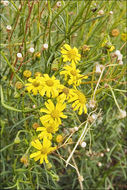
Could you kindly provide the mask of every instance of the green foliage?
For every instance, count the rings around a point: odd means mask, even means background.
[[[15,189],[20,190],[24,189],[35,190],[56,189],[61,190],[80,189],[82,184],[84,189],[121,189],[123,190],[127,188],[126,183],[127,178],[126,173],[126,157],[127,151],[126,140],[126,118],[120,119],[120,109],[126,110],[126,67],[125,63],[126,59],[126,43],[121,38],[121,34],[125,33],[126,21],[126,1],[105,1],[101,0],[95,1],[61,0],[61,7],[57,7],[57,0],[40,1],[18,0],[16,1],[10,0],[7,7],[0,3],[1,15],[1,62],[1,120],[1,183],[1,189]],[[32,127],[33,123],[39,122],[39,109],[43,106],[44,102],[39,96],[35,97],[24,90],[26,88],[17,89],[15,84],[18,80],[24,85],[28,80],[22,75],[26,69],[31,71],[33,77],[35,72],[47,73],[51,76],[54,75],[58,78],[63,66],[60,50],[61,46],[66,43],[78,48],[82,57],[80,63],[77,64],[82,74],[90,76],[79,88],[86,94],[88,104],[94,94],[100,76],[95,73],[95,63],[98,62],[103,65],[105,69],[95,94],[95,99],[97,104],[94,110],[98,117],[96,121],[89,125],[87,133],[84,139],[87,145],[84,149],[79,144],[73,155],[74,161],[72,158],[69,163],[73,165],[75,160],[79,173],[83,177],[83,181],[78,178],[76,169],[69,165],[66,168],[66,161],[81,135],[85,125],[81,125],[81,129],[72,135],[72,143],[62,147],[49,156],[50,166],[45,164],[41,165],[28,157],[31,152],[30,142],[36,137],[36,132]],[[63,124],[60,132],[65,135],[70,134],[69,129],[80,125],[89,118],[85,115],[79,116],[68,108],[67,112],[68,118]],[[123,65],[119,65],[115,59],[112,59],[112,53],[107,46],[102,47],[102,44],[106,39],[111,46],[115,46],[115,50],[120,50],[123,56]],[[119,35],[115,37],[112,36],[112,29],[119,29]],[[28,165],[23,164],[20,159],[26,155],[28,160]],[[17,60],[17,55],[20,51],[23,56],[23,61]],[[83,50],[83,45],[87,45],[90,49],[88,52]],[[34,47],[35,51],[32,55],[29,51],[29,47]],[[43,44],[48,43],[48,49],[43,51]],[[7,31],[6,26],[11,25],[11,31]],[[104,14],[98,15],[100,10],[104,10]],[[54,70],[52,68],[56,64],[58,69]],[[92,109],[88,108],[88,113],[92,112]],[[113,11],[113,16],[108,12]],[[40,57],[35,55],[40,52]]]

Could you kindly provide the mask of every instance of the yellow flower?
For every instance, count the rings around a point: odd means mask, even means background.
[[[63,102],[69,98],[70,93],[69,93],[71,89],[70,89],[63,85],[61,85],[61,87],[59,89],[59,94],[60,94],[57,98],[58,103],[59,102]]]
[[[42,164],[44,160],[47,164],[49,162],[47,158],[47,155],[51,153],[52,151],[56,150],[56,147],[51,147],[51,141],[49,140],[45,137],[43,140],[43,144],[41,144],[41,142],[37,139],[31,142],[31,145],[39,151],[36,152],[31,154],[30,157],[30,158],[34,158],[35,161],[38,161],[40,158],[40,164]]]
[[[18,90],[19,89],[23,88],[23,84],[22,83],[18,81],[19,82],[16,82],[15,86]]]
[[[104,47],[107,43],[108,41],[105,39],[102,44],[101,47]]]
[[[56,80],[55,76],[52,76],[51,78],[47,75],[49,74],[44,74],[42,85],[43,85],[43,88],[40,92],[40,94],[43,96],[46,92],[46,96],[50,98],[52,94],[52,96],[53,98],[58,96],[59,92],[58,91],[59,86],[60,88],[60,84],[59,80]]]
[[[85,44],[85,45],[82,46],[82,48],[83,52],[90,51],[90,47],[89,46]]]
[[[114,50],[115,48],[116,47],[112,45],[110,49],[109,50],[110,52]]]
[[[126,42],[127,40],[127,33],[122,33],[121,35],[121,39]]]
[[[79,60],[80,62],[81,56],[78,52],[78,49],[76,47],[72,48],[67,44],[65,44],[61,49],[62,56],[63,58],[64,63],[65,62],[69,61],[70,62],[77,63]]]
[[[35,72],[34,76],[37,77],[38,76],[42,76],[42,73],[40,72]]]
[[[23,73],[24,77],[28,78],[31,77],[32,74],[31,71],[27,70],[26,69]]]
[[[33,123],[32,127],[36,130],[39,126],[40,127],[41,126],[37,123]]]
[[[34,57],[40,58],[41,54],[42,53],[38,52],[34,54]]]
[[[79,110],[78,114],[81,115],[83,112],[84,110],[84,113],[87,113],[86,103],[86,99],[85,95],[81,92],[77,90],[73,90],[72,94],[71,92],[72,97],[67,101],[69,102],[73,102],[72,107],[74,111]]]
[[[42,80],[43,78],[38,76],[34,79],[30,78],[28,80],[30,83],[25,84],[26,88],[27,91],[30,92],[32,91],[33,93],[33,95],[37,95],[37,93],[41,91],[43,87],[42,84]]]
[[[58,129],[58,125],[55,124],[55,122],[53,123],[46,123],[44,127],[39,127],[38,126],[37,131],[41,131],[41,132],[38,136],[39,139],[41,139],[45,137],[46,136],[50,141],[52,138],[52,134],[54,134],[57,130],[58,132],[59,127]]]
[[[69,65],[65,65],[67,66],[63,67],[64,69],[65,70],[60,72],[61,75],[65,75],[65,80],[67,80],[69,85],[73,85],[78,86],[81,84],[81,80],[83,79],[87,79],[88,77],[89,76],[85,76],[80,74],[80,70],[78,69],[76,69],[76,65],[77,64],[73,63]]]
[[[29,165],[27,156],[22,156],[20,160],[21,164],[22,163],[27,167]]]
[[[48,123],[46,122],[53,123],[55,122],[56,125],[60,125],[61,123],[61,119],[59,118],[66,118],[68,117],[64,115],[62,111],[65,109],[66,105],[67,104],[63,104],[60,102],[57,103],[55,107],[53,103],[50,99],[46,102],[45,101],[45,105],[47,109],[43,109],[43,107],[40,111],[40,112],[44,112],[47,113],[47,114],[41,117],[40,118],[40,119],[42,123],[43,124]]]
[[[56,137],[56,141],[57,143],[61,143],[63,140],[63,136],[61,135],[57,135]]]
[[[118,29],[114,29],[111,31],[111,35],[114,37],[118,36],[119,34],[119,30]]]

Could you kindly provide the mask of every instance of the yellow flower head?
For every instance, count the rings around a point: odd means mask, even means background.
[[[59,102],[63,102],[69,98],[69,95],[70,89],[63,85],[61,85],[61,88],[60,86],[59,91],[60,94],[57,98],[58,103]]]
[[[61,75],[65,75],[65,80],[67,80],[69,85],[73,85],[78,86],[81,84],[81,80],[83,79],[87,79],[88,77],[89,76],[85,76],[80,74],[80,70],[78,69],[76,69],[76,65],[77,64],[73,63],[69,65],[65,65],[67,66],[63,67],[64,69],[65,70],[60,72]]]
[[[44,127],[39,127],[38,126],[37,131],[41,131],[41,132],[38,136],[38,138],[42,139],[43,138],[46,136],[50,141],[52,138],[52,134],[54,134],[57,130],[58,132],[59,127],[58,129],[58,125],[55,124],[55,122],[53,123],[46,123]]]
[[[70,62],[77,63],[79,60],[80,62],[81,56],[78,52],[78,49],[76,47],[72,48],[67,44],[65,44],[61,49],[62,56],[63,58],[64,63],[65,62],[69,61]]]
[[[20,160],[21,164],[22,163],[27,167],[29,163],[28,164],[28,160],[27,156],[22,156]]]
[[[63,136],[61,135],[57,135],[56,137],[56,141],[57,143],[61,143],[63,140]]]
[[[113,44],[109,50],[111,52],[115,49],[115,45],[114,47]]]
[[[15,86],[18,90],[19,89],[23,88],[23,84],[22,83],[18,81],[19,82],[16,82]]]
[[[81,115],[83,112],[84,110],[84,113],[87,113],[86,103],[86,99],[85,95],[81,92],[77,90],[73,90],[71,93],[72,97],[67,101],[69,102],[73,102],[72,107],[74,111],[79,110],[78,114]]]
[[[40,72],[35,72],[34,76],[37,77],[38,76],[42,76],[42,73]]]
[[[33,93],[33,95],[37,95],[37,93],[41,91],[43,87],[42,84],[42,82],[43,78],[38,76],[34,79],[30,78],[28,80],[30,83],[25,84],[26,88],[27,91],[30,92],[32,91]]]
[[[30,157],[30,158],[34,158],[35,161],[38,161],[40,158],[40,164],[42,164],[44,160],[47,164],[49,162],[47,158],[47,155],[51,153],[52,151],[56,150],[56,147],[51,147],[51,141],[49,140],[45,137],[44,137],[42,145],[41,142],[37,139],[31,142],[31,145],[39,151],[36,152],[31,154]]]
[[[46,92],[46,96],[50,98],[52,94],[52,96],[53,98],[58,96],[58,92],[59,94],[58,89],[60,87],[60,83],[59,80],[56,79],[55,76],[49,77],[48,74],[44,74],[42,85],[43,85],[43,88],[40,92],[40,94],[43,96]]]
[[[31,77],[32,74],[31,71],[27,70],[26,69],[23,73],[24,77],[28,78]]]
[[[121,39],[126,42],[127,40],[127,33],[122,33],[121,35]]]
[[[68,117],[64,115],[62,111],[65,109],[66,105],[67,104],[63,104],[60,102],[57,103],[55,107],[53,103],[50,99],[46,102],[45,101],[45,105],[47,109],[43,109],[43,107],[40,111],[40,112],[44,112],[47,114],[41,117],[40,118],[40,119],[42,123],[43,124],[48,123],[46,122],[53,123],[55,122],[56,125],[60,125],[61,123],[61,119],[59,118],[66,118]]]

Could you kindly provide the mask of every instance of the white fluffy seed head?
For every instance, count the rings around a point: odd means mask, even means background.
[[[94,121],[97,117],[97,115],[96,114],[92,114],[91,116],[93,119]]]
[[[6,26],[7,31],[11,31],[12,27],[9,25]]]
[[[108,152],[111,150],[108,148],[105,150]]]
[[[104,153],[101,153],[100,156],[103,157],[104,155]]]
[[[113,11],[108,12],[111,14],[109,15],[113,15]]]
[[[99,64],[96,64],[96,68],[95,72],[97,73],[101,73],[101,68]]]
[[[124,55],[120,54],[118,56],[118,61],[122,60],[123,56]]]
[[[2,0],[1,2],[4,6],[8,6],[9,5],[9,1],[5,0]]]
[[[102,11],[101,9],[98,13],[99,15],[103,15],[104,13],[103,9]]]
[[[48,44],[44,43],[46,44],[43,44],[43,47],[45,50],[48,49]]]
[[[22,54],[21,53],[17,53],[17,56],[19,59],[22,58]]]
[[[78,131],[78,127],[74,127],[74,130],[77,131]]]
[[[120,112],[120,117],[121,119],[126,117],[126,111],[121,109]]]
[[[102,163],[100,162],[98,162],[98,166],[101,167],[102,165]]]
[[[86,142],[82,142],[81,145],[82,148],[85,148],[86,146]]]
[[[61,7],[61,2],[59,0],[56,4],[58,8]]]
[[[34,51],[35,51],[33,47],[32,46],[29,50],[30,53],[34,53]]]
[[[90,100],[89,105],[90,108],[94,108],[96,105],[96,101],[94,100]]]
[[[121,55],[120,51],[118,50],[116,50],[115,53],[116,57],[117,56]]]

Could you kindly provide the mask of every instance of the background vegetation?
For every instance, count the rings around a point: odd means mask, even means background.
[[[119,105],[122,110],[126,110],[126,67],[125,63],[126,59],[126,42],[121,39],[122,33],[125,33],[126,21],[126,1],[113,0],[109,1],[82,1],[67,1],[62,0],[59,8],[56,0],[52,0],[48,1],[10,0],[8,7],[2,3],[0,4],[1,14],[1,64],[1,151],[1,189],[35,189],[39,190],[48,189],[68,190],[81,188],[80,180],[84,189],[121,189],[123,190],[127,188],[126,183],[127,178],[126,173],[126,157],[127,151],[126,140],[127,140],[125,127],[126,119],[119,119],[120,114],[114,99],[114,94]],[[104,66],[117,63],[112,58],[107,46],[102,47],[102,43],[107,39],[110,45],[114,45],[116,50],[120,50],[123,56],[123,65],[119,65],[106,68],[102,77],[96,93],[96,114],[100,116],[91,127],[85,139],[87,146],[83,149],[80,145],[76,150],[70,163],[73,165],[75,162],[80,173],[84,180],[79,179],[76,170],[69,165],[67,168],[65,162],[74,146],[73,144],[63,147],[48,157],[52,166],[40,165],[29,158],[29,149],[31,138],[36,131],[32,128],[33,123],[38,122],[38,111],[42,104],[41,99],[37,98],[37,102],[25,92],[25,88],[17,89],[16,84],[19,81],[28,82],[22,73],[27,69],[31,71],[33,76],[35,72],[49,73],[50,77],[53,73],[57,77],[62,62],[60,48],[65,42],[78,48],[82,56],[82,60],[78,65],[82,73],[89,76],[87,80],[81,86],[82,92],[83,90],[89,103],[99,78],[95,71],[95,63],[98,62]],[[64,129],[61,133],[69,133],[69,128],[79,125],[86,120],[85,114],[80,117],[78,115],[70,114],[70,110],[68,110],[68,119],[64,123]],[[20,161],[25,152],[28,156],[28,165],[26,166]],[[72,136],[72,142],[76,143],[82,131],[79,131]],[[112,29],[117,29],[120,33],[116,36],[112,35]],[[23,61],[17,60],[17,53],[22,53]],[[34,47],[35,51],[33,54],[29,53],[29,47]],[[48,44],[48,49],[43,51],[43,44]],[[12,27],[11,31],[7,31],[7,24]],[[37,104],[37,109],[33,108],[34,100]],[[99,14],[99,10],[103,10],[105,14]],[[88,46],[89,50],[84,50],[84,45]],[[113,14],[109,13],[113,10]]]

